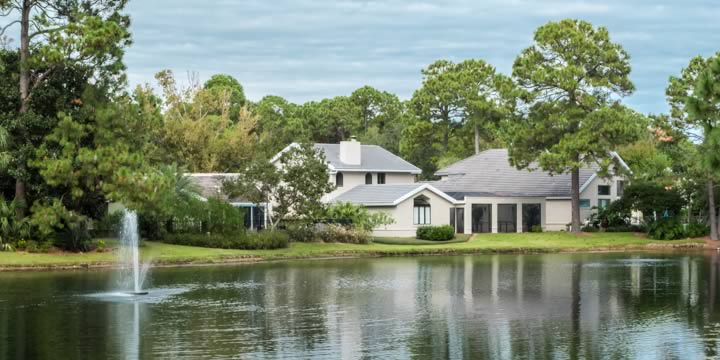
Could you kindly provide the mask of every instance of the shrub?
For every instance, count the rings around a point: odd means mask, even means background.
[[[360,244],[368,244],[370,241],[370,232],[360,229],[347,228],[336,224],[329,224],[326,225],[316,233],[318,239],[324,242],[330,243],[333,242]]]
[[[305,224],[294,224],[286,227],[286,231],[289,236],[290,240],[296,242],[312,242],[317,241],[316,233],[314,226]]]
[[[124,215],[123,211],[115,211],[105,215],[100,219],[95,222],[93,233],[94,236],[113,236],[117,235],[120,231],[122,224],[122,220]]]
[[[682,239],[687,237],[687,233],[684,226],[675,220],[661,220],[653,223],[648,226],[648,236],[653,239],[658,240],[673,240]]]
[[[646,232],[646,228],[644,226],[640,225],[619,225],[615,226],[611,226],[605,229],[606,232]]]
[[[442,225],[438,226],[426,226],[418,227],[416,231],[416,238],[422,240],[441,241],[445,241],[453,239],[455,235],[455,229],[450,225]]]
[[[264,230],[253,233],[250,233],[248,237],[248,243],[246,249],[275,249],[288,247],[289,239],[289,235],[283,231]]]
[[[599,230],[599,228],[591,225],[585,225],[587,226],[583,226],[581,229],[582,232],[598,232]]]
[[[703,223],[694,222],[687,224],[686,231],[686,236],[692,238],[702,237],[706,236],[710,233],[710,229],[708,225]]]
[[[274,231],[266,230],[248,235],[244,233],[230,234],[175,234],[167,235],[163,241],[171,244],[212,248],[237,249],[253,250],[262,249],[274,249],[287,247],[289,239],[288,235],[279,231]]]
[[[532,227],[531,225],[530,232],[533,233],[542,233],[543,231],[543,229],[541,225],[533,225]]]
[[[80,222],[76,224],[70,224],[65,228],[55,233],[54,238],[54,245],[64,250],[76,252],[79,251],[90,251],[94,249],[91,243],[92,237],[87,228],[86,222]]]
[[[98,240],[96,243],[96,249],[101,252],[105,251],[107,246],[106,242],[103,240]]]
[[[45,253],[49,252],[52,247],[50,242],[47,241],[39,243],[36,241],[32,240],[28,240],[25,246],[25,250],[30,253]]]
[[[365,207],[347,202],[342,202],[331,205],[327,210],[327,222],[350,226],[368,231],[370,231],[378,226],[394,224],[394,219],[389,215],[383,212],[370,213]]]

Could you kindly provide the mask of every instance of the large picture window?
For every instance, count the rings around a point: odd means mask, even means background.
[[[424,196],[420,196],[414,199],[413,216],[413,224],[418,225],[426,225],[431,224],[431,207],[428,198]]]

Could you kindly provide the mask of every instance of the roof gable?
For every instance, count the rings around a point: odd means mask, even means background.
[[[449,202],[455,204],[460,202],[428,183],[414,183],[412,184],[384,185],[359,185],[341,194],[332,200],[332,202],[348,202],[368,206],[395,206],[425,190],[430,191]]]
[[[376,172],[401,173],[420,174],[421,170],[412,164],[378,145],[361,145],[361,163],[358,165],[347,164],[340,161],[340,144],[331,144],[317,143],[313,146],[325,155],[330,170],[334,172],[340,171],[351,172]],[[281,154],[294,147],[300,146],[296,143],[292,143],[285,148],[271,159],[272,164],[279,159]]]

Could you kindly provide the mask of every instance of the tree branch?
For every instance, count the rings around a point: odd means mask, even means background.
[[[67,25],[62,25],[64,26],[60,26],[53,28],[46,28],[48,29],[39,30],[29,35],[29,39],[31,40],[35,37],[41,35],[56,31],[61,30],[67,27]]]
[[[0,36],[4,35],[5,31],[13,25],[20,23],[20,20],[15,20],[13,21],[12,21],[6,25],[4,27],[0,28]]]

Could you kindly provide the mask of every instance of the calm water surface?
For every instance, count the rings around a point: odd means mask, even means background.
[[[97,294],[114,289],[116,280],[113,271],[0,273],[0,359],[15,359],[288,358],[559,358],[714,358],[720,354],[720,301],[717,294],[720,261],[717,253],[667,254],[573,254],[395,258],[289,262],[210,267],[152,269],[149,282],[153,294],[139,302],[113,299]]]

